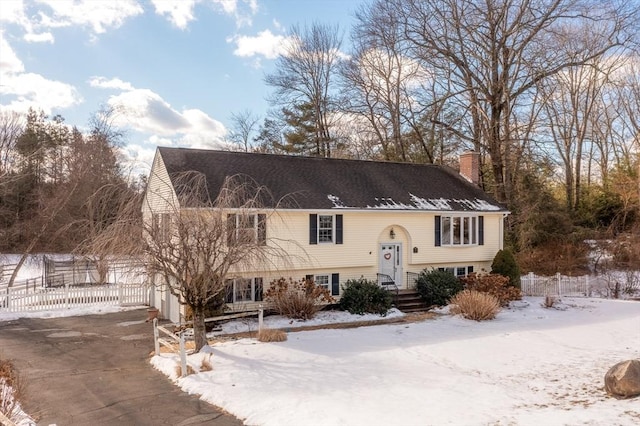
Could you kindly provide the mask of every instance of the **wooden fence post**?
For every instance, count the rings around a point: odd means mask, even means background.
[[[186,358],[185,345],[184,336],[182,332],[180,332],[179,338],[180,336],[179,345],[180,350],[181,372],[181,377],[186,377],[187,373]]]
[[[159,337],[158,330],[157,325],[158,327],[158,322],[157,318],[153,318],[153,327],[154,343],[154,347],[155,355],[159,355],[160,353]]]

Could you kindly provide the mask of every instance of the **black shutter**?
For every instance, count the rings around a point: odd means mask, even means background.
[[[437,215],[435,217],[434,234],[435,232],[435,246],[441,246],[441,216]]]
[[[233,303],[233,280],[226,280],[225,291],[225,303]]]
[[[473,273],[474,269],[474,267],[472,266],[468,266],[467,269],[467,274],[469,274]]]
[[[258,214],[257,217],[258,217],[257,232],[258,245],[262,246],[266,245],[266,215],[264,214]]]
[[[317,244],[317,214],[310,214],[309,217],[309,244]]]
[[[257,277],[255,278],[254,279],[254,301],[262,301],[263,299],[263,280],[261,277]]]
[[[343,216],[342,214],[338,214],[334,217],[336,218],[336,244],[343,244]]]
[[[484,245],[484,217],[482,216],[478,216],[478,244],[480,245]]]
[[[315,275],[308,274],[306,275],[305,276],[305,280],[310,281],[308,282],[313,282],[315,281],[314,276]]]
[[[339,295],[339,273],[335,273],[331,275],[331,293],[334,297],[335,296]]]
[[[227,242],[228,246],[231,246],[235,243],[236,239],[236,215],[234,214],[228,214],[227,217]]]

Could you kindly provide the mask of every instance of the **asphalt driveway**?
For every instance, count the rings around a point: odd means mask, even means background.
[[[0,357],[11,359],[27,384],[27,396],[22,402],[24,409],[41,425],[69,426],[74,425],[193,425],[239,426],[242,422],[191,395],[184,393],[147,362],[153,347],[152,324],[144,322],[146,310],[135,310],[110,314],[48,319],[22,319],[0,323]]]

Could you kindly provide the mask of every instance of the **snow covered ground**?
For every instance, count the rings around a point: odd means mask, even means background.
[[[214,369],[181,378],[176,377],[177,355],[168,354],[152,357],[152,364],[176,382],[182,389],[226,410],[252,425],[620,425],[640,425],[639,399],[617,400],[607,396],[603,389],[604,375],[611,366],[622,360],[640,358],[640,302],[599,299],[564,298],[557,308],[547,309],[541,306],[542,298],[526,298],[500,313],[495,321],[474,322],[444,313],[440,318],[420,322],[382,325],[349,329],[328,329],[288,333],[288,341],[280,343],[261,343],[249,338],[217,343],[202,352],[189,356],[189,364],[198,372],[206,359]],[[257,329],[257,324],[244,320],[226,324],[224,331],[244,331]],[[266,326],[292,328],[299,324],[279,317],[265,318]],[[315,322],[353,321],[348,314],[324,313]]]
[[[343,312],[321,312],[317,318],[306,323],[275,316],[265,318],[265,327],[288,329],[288,341],[280,343],[263,343],[247,338],[216,343],[205,352],[189,356],[189,364],[198,372],[206,359],[214,369],[182,378],[176,377],[177,355],[163,354],[152,358],[151,363],[187,391],[234,414],[250,425],[355,425],[633,425],[640,424],[640,399],[617,400],[606,395],[603,389],[604,375],[611,366],[622,360],[640,358],[640,302],[602,299],[565,298],[553,309],[542,308],[542,298],[526,298],[502,311],[494,321],[474,322],[450,315],[445,308],[438,318],[417,322],[381,325],[349,329],[328,329],[292,332],[298,326],[380,319],[376,316],[353,316]],[[223,333],[256,331],[256,319],[242,319],[223,324]],[[96,307],[86,310],[39,312],[32,316],[84,315],[122,309],[115,307]],[[18,314],[0,314],[0,321],[14,319]],[[386,318],[401,317],[402,313],[393,310]],[[27,416],[21,425],[31,425]]]

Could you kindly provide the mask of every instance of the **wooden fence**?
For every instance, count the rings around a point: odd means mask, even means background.
[[[178,354],[180,358],[181,377],[185,377],[187,374],[187,368],[185,342],[185,337],[183,332],[175,333],[162,326],[158,326],[158,318],[153,318],[153,326],[155,355],[160,355],[160,347],[163,346],[169,350]],[[176,350],[176,344],[178,347]]]
[[[50,310],[60,310],[93,305],[113,305],[118,306],[149,305],[149,288],[144,284],[112,284],[103,286],[77,287],[68,286],[55,288],[39,288],[35,291],[27,291],[24,287],[6,288],[0,292],[0,312],[24,312]]]
[[[549,295],[562,296],[577,296],[590,297],[593,291],[589,275],[573,277],[558,274],[549,277],[539,276],[529,272],[529,274],[521,276],[521,288],[523,296],[545,296]]]

